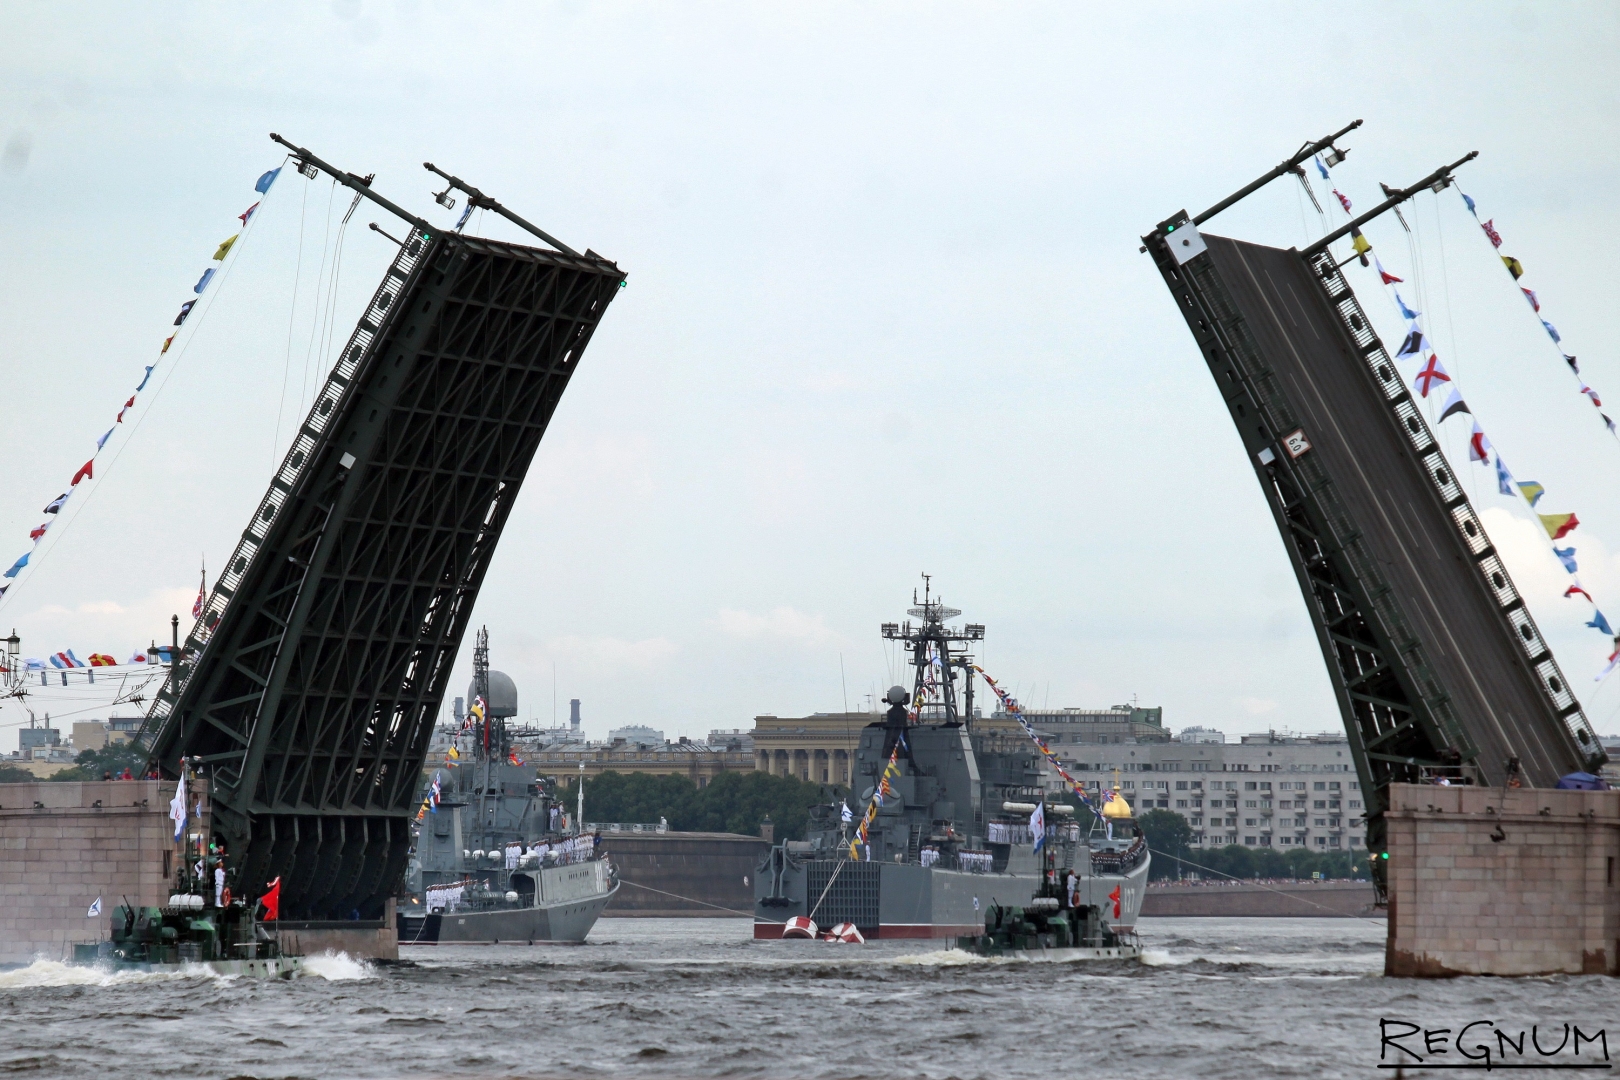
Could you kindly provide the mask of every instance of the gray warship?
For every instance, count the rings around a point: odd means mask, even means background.
[[[912,690],[896,685],[884,697],[889,706],[884,718],[863,728],[856,753],[851,789],[860,791],[859,809],[851,812],[848,802],[811,807],[807,839],[782,841],[769,850],[755,873],[755,938],[818,937],[820,928],[850,923],[868,938],[981,938],[997,910],[1028,910],[1037,897],[1061,896],[1064,909],[1107,929],[1108,943],[1133,938],[1148,876],[1150,855],[1123,796],[1106,792],[1101,815],[1047,800],[1040,768],[1043,749],[1012,720],[980,717],[972,705],[976,665],[967,648],[984,637],[984,625],[948,626],[961,612],[938,601],[925,574],[923,597],[908,610],[915,622],[883,624],[882,635],[907,647],[914,674]]]
[[[517,711],[516,686],[504,673],[489,670],[487,632],[480,629],[474,653],[474,679],[468,693],[469,711],[459,722],[444,764],[428,781],[407,876],[408,898],[398,906],[397,923],[400,944],[507,943],[582,942],[619,886],[616,873],[600,847],[600,836],[581,831],[583,805],[570,809],[518,756],[506,723]]]

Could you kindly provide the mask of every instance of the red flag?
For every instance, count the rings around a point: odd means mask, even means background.
[[[509,763],[513,765],[521,766],[525,764],[524,760],[520,758],[516,755],[515,749],[511,749],[509,752]]]
[[[1116,886],[1114,890],[1110,893],[1108,898],[1113,902],[1113,916],[1116,920],[1121,917],[1121,886]]]
[[[1483,223],[1481,227],[1494,247],[1499,248],[1502,244],[1503,240],[1499,233],[1494,228],[1493,224],[1494,218]]]
[[[1436,382],[1451,382],[1449,375],[1440,363],[1437,354],[1431,354],[1428,361],[1415,378],[1414,382],[1418,387],[1422,396],[1427,397]]]
[[[93,464],[94,458],[83,465],[74,476],[70,486],[75,486],[84,479],[93,478]]]
[[[50,523],[48,522],[31,531],[29,535],[31,540],[36,542],[44,535],[48,528]]]
[[[1343,207],[1346,213],[1351,212],[1352,203],[1349,199],[1335,188],[1331,191],[1337,198]]]
[[[279,919],[279,904],[281,883],[279,875],[275,880],[270,883],[268,890],[260,899],[265,909],[264,921],[274,921]]]
[[[198,595],[194,603],[191,616],[195,619],[201,616],[205,600],[205,589],[200,587]]]
[[[242,214],[238,216],[245,226],[248,220],[259,204],[258,201],[251,206]]]
[[[1563,595],[1567,598],[1577,593],[1585,597],[1590,602],[1596,603],[1588,592],[1583,588],[1577,584],[1569,587]]]
[[[1470,454],[1470,461],[1489,462],[1488,451],[1492,445],[1481,428],[1476,423],[1469,440]]]

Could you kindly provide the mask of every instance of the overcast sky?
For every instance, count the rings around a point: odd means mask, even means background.
[[[1341,723],[1284,549],[1208,373],[1137,237],[1181,207],[1196,213],[1314,138],[1364,117],[1333,182],[1360,207],[1473,149],[1462,184],[1499,226],[1593,385],[1620,401],[1610,236],[1615,235],[1617,8],[1611,4],[1304,5],[462,4],[345,0],[314,5],[177,3],[147,18],[121,5],[6,5],[0,12],[0,233],[6,287],[0,291],[0,564],[9,565],[142,375],[219,242],[235,232],[259,174],[283,161],[272,129],[359,174],[406,208],[443,223],[422,160],[456,172],[570,244],[612,257],[629,275],[562,401],[517,502],[474,614],[530,719],[581,697],[589,734],[640,722],[674,735],[750,726],[754,716],[856,708],[898,675],[877,625],[901,617],[924,570],[965,618],[987,624],[985,666],[1037,706],[1162,705],[1172,728],[1337,730]],[[323,341],[345,339],[392,251],[366,224],[397,225],[365,204],[336,244],[348,197],[286,171],[66,513],[0,608],[28,654],[130,652],[188,615],[203,558],[211,572],[227,558],[323,371]],[[1389,269],[1408,277],[1449,367],[1516,474],[1548,484],[1543,510],[1577,510],[1583,582],[1620,617],[1619,454],[1452,191],[1410,206],[1411,241],[1392,217],[1367,230]],[[1463,458],[1477,506],[1600,731],[1620,730],[1620,689],[1590,681],[1608,652],[1530,518]],[[1291,246],[1321,233],[1316,213],[1289,180],[1211,222],[1210,231]],[[105,715],[105,682],[30,699],[61,718]],[[1402,328],[1360,269],[1352,279],[1387,339]],[[507,223],[475,215],[469,231],[523,241]],[[27,714],[0,704],[0,750]],[[470,676],[470,633],[451,694]]]

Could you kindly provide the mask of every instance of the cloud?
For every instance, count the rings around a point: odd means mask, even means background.
[[[680,646],[661,636],[632,641],[613,637],[590,637],[578,635],[565,635],[534,643],[516,641],[503,647],[507,652],[516,654],[520,663],[536,666],[557,662],[576,670],[609,673],[628,670],[642,672],[659,668],[678,653]]]
[[[789,607],[777,607],[762,616],[738,609],[722,609],[717,616],[720,629],[729,636],[745,640],[770,639],[810,647],[819,647],[845,644],[845,637],[826,626],[823,616],[806,614]]]
[[[3,151],[0,151],[0,170],[13,175],[19,174],[26,169],[32,150],[32,136],[27,132],[16,132],[6,141]]]

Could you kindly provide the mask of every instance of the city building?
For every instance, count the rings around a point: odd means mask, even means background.
[[[1059,753],[1074,777],[1095,792],[1117,782],[1122,793],[1138,815],[1154,809],[1172,810],[1188,819],[1194,846],[1242,845],[1331,851],[1365,847],[1364,802],[1346,737],[1341,734],[1298,735],[1270,732],[1243,736],[1238,742],[1180,741],[1091,746]],[[1063,783],[1054,774],[1048,781],[1050,791],[1063,791]]]
[[[754,748],[752,731],[735,728],[733,729],[715,729],[710,731],[707,742],[713,749],[752,753]]]
[[[756,770],[779,776],[794,776],[807,781],[848,786],[853,753],[859,743],[861,728],[880,719],[879,714],[868,712],[814,713],[808,716],[783,718],[768,714],[756,716],[752,733],[752,757]]]
[[[631,725],[609,730],[609,743],[623,742],[626,746],[645,748],[659,747],[666,742],[663,731],[640,725]]]
[[[86,721],[75,721],[72,728],[71,745],[76,752],[105,749],[108,745],[119,745],[128,743],[137,735],[144,721],[141,717],[112,717],[105,721],[90,720]]]
[[[1025,718],[1053,745],[1114,744],[1168,742],[1171,734],[1163,726],[1162,707],[1142,708],[1130,705],[1119,705],[1104,709],[1066,708],[1055,711],[1024,710]],[[1011,721],[1011,717],[999,712],[991,718],[998,721]]]
[[[1175,736],[1175,741],[1182,743],[1206,743],[1223,744],[1227,741],[1223,732],[1198,726],[1181,729]]]
[[[682,738],[656,746],[642,746],[617,740],[612,744],[552,743],[530,752],[526,760],[535,766],[539,775],[555,777],[565,783],[582,772],[589,778],[609,771],[623,774],[684,775],[700,788],[707,786],[714,778],[727,771],[753,771],[754,760],[751,752],[718,750],[705,743]]]

